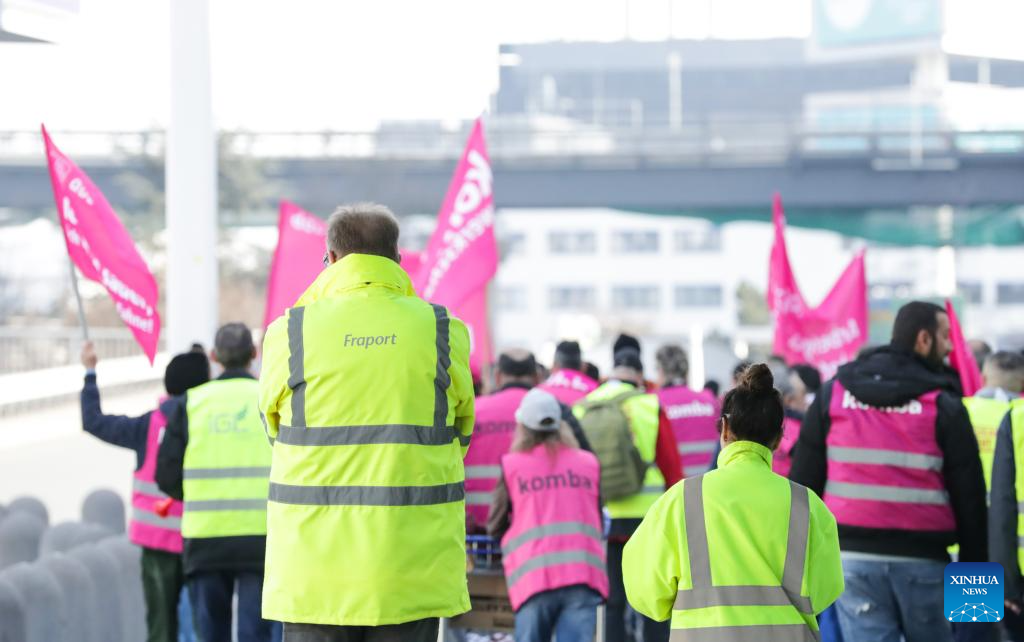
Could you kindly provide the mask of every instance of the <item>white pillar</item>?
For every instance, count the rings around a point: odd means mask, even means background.
[[[168,255],[166,296],[167,347],[172,353],[185,350],[196,340],[210,348],[218,320],[217,202],[216,135],[213,120],[210,81],[208,0],[172,0],[170,4],[171,80],[171,106],[166,148],[166,218]]]
[[[682,127],[682,80],[681,76],[682,70],[682,60],[681,55],[677,52],[673,52],[668,55],[667,65],[668,71],[668,98],[669,120],[671,131],[679,131]]]
[[[706,373],[704,347],[704,336],[705,334],[703,325],[696,324],[690,327],[689,363],[688,384],[690,388],[696,391],[703,390],[706,379]]]

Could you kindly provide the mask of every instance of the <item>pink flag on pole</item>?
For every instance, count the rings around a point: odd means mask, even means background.
[[[452,313],[465,323],[469,332],[471,345],[470,362],[471,371],[476,375],[480,376],[493,360],[493,350],[489,323],[487,291],[486,286],[472,294],[460,304],[452,308]]]
[[[478,375],[482,373],[484,368],[491,363],[493,356],[493,349],[490,331],[487,302],[487,291],[486,286],[468,296],[462,303],[451,307],[452,314],[464,322],[467,326],[470,336],[471,346],[470,363],[471,371]],[[423,253],[401,250],[402,261],[401,266],[411,275],[417,274],[422,265]]]
[[[809,363],[818,368],[826,378],[831,378],[840,365],[854,359],[867,338],[868,318],[866,276],[864,252],[859,252],[846,268],[822,303],[817,308],[808,308],[800,291],[788,259],[784,236],[785,220],[780,197],[776,194],[773,211],[775,230],[775,242],[772,249],[769,275],[768,304],[775,318],[775,330],[773,352],[790,363]]]
[[[112,299],[121,319],[129,328],[152,364],[155,357],[161,326],[158,310],[158,289],[156,281],[137,249],[133,240],[104,196],[87,175],[56,147],[43,126],[42,130],[53,191],[69,256],[84,277],[103,285]]]
[[[946,299],[945,306],[950,322],[950,337],[953,348],[949,356],[950,364],[958,371],[964,397],[972,396],[983,387],[981,372],[972,352],[967,344],[960,324],[951,300]]]
[[[479,118],[475,123],[438,215],[437,225],[424,253],[423,265],[414,279],[416,290],[424,299],[454,308],[470,296],[486,286],[497,270],[498,256],[494,233],[493,178],[483,133],[482,123]]]
[[[292,306],[323,269],[322,259],[326,246],[326,223],[321,219],[303,210],[293,203],[282,200],[279,207],[278,242],[271,264],[264,321],[264,328],[284,313],[285,309]]]

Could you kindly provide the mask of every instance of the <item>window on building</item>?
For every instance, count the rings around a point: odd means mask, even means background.
[[[682,308],[717,307],[722,306],[723,300],[723,288],[719,285],[680,285],[675,287],[675,307]]]
[[[526,249],[527,236],[525,232],[507,232],[500,235],[499,240],[502,256],[509,257],[523,255]]]
[[[678,253],[719,251],[722,245],[720,229],[714,226],[709,226],[702,229],[695,229],[677,230],[674,235],[675,239],[675,251]]]
[[[506,311],[521,311],[526,310],[528,306],[527,293],[527,288],[524,286],[500,286],[496,292],[496,306],[499,310]]]
[[[1024,282],[1013,282],[1011,283],[999,283],[997,286],[997,303],[1002,304],[1024,304]]]
[[[612,305],[617,309],[633,309],[654,310],[660,308],[660,294],[658,286],[647,285],[649,286],[617,286],[612,288]]]
[[[550,232],[548,238],[549,250],[551,254],[594,254],[597,249],[597,240],[596,233],[592,231],[570,230],[558,230]]]
[[[983,303],[984,295],[984,291],[982,283],[978,282],[961,282],[957,284],[958,293],[968,304],[979,304]]]
[[[591,286],[554,286],[549,289],[549,307],[554,310],[579,310],[592,309],[596,303],[596,289]]]
[[[657,230],[618,230],[614,232],[612,239],[612,245],[614,253],[631,254],[644,254],[657,253],[659,250],[659,234]]]
[[[913,293],[913,286],[911,282],[883,282],[881,283],[872,283],[869,287],[869,299],[880,302],[885,301],[890,301],[894,299],[908,299],[912,297]]]

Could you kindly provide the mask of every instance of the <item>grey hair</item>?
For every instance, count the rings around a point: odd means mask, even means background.
[[[328,219],[327,247],[338,259],[350,254],[364,254],[380,256],[398,261],[399,257],[398,249],[399,225],[394,213],[384,205],[366,202],[341,205]]]

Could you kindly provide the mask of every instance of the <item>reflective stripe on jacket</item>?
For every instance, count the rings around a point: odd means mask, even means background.
[[[470,609],[466,578],[464,456],[472,435],[474,399],[469,363],[469,336],[464,324],[443,308],[415,297],[408,275],[393,260],[354,253],[327,267],[294,307],[269,327],[265,340],[260,402],[270,438],[275,439],[268,519],[267,558],[263,598],[263,617],[288,622],[354,626],[378,626],[460,614]]]
[[[932,391],[897,408],[877,408],[860,402],[836,380],[833,387],[830,412],[831,426],[827,439],[828,480],[825,487],[824,500],[840,524],[860,527],[924,531],[955,531],[956,524],[943,476],[943,454],[936,440],[937,391]]]
[[[182,536],[189,539],[224,537],[259,536],[266,534],[266,512],[271,453],[258,412],[258,382],[247,377],[211,381],[189,390],[186,397],[189,432],[182,468],[184,508],[182,524]]]
[[[155,472],[161,432],[166,424],[166,418],[158,407],[150,415],[145,456],[142,466],[133,474],[132,509],[129,525],[129,538],[131,542],[142,547],[180,554],[182,550],[181,524],[183,511],[183,506],[180,501],[172,500],[158,488],[155,479]],[[162,508],[167,504],[165,511],[159,511],[158,507]]]
[[[717,470],[685,480],[671,489],[658,501],[625,547],[623,562],[624,581],[629,602],[638,611],[659,621],[671,617],[673,640],[728,642],[805,642],[819,639],[815,615],[829,606],[844,590],[836,523],[822,501],[810,491],[771,472],[771,452],[754,442],[733,442],[722,451]]]
[[[553,460],[545,446],[539,445],[528,453],[509,453],[500,460],[512,507],[511,527],[502,539],[503,562],[512,607],[516,609],[536,594],[573,585],[587,585],[607,598],[608,584],[602,529],[602,519],[598,504],[600,473],[598,461],[592,453],[560,446]]]

